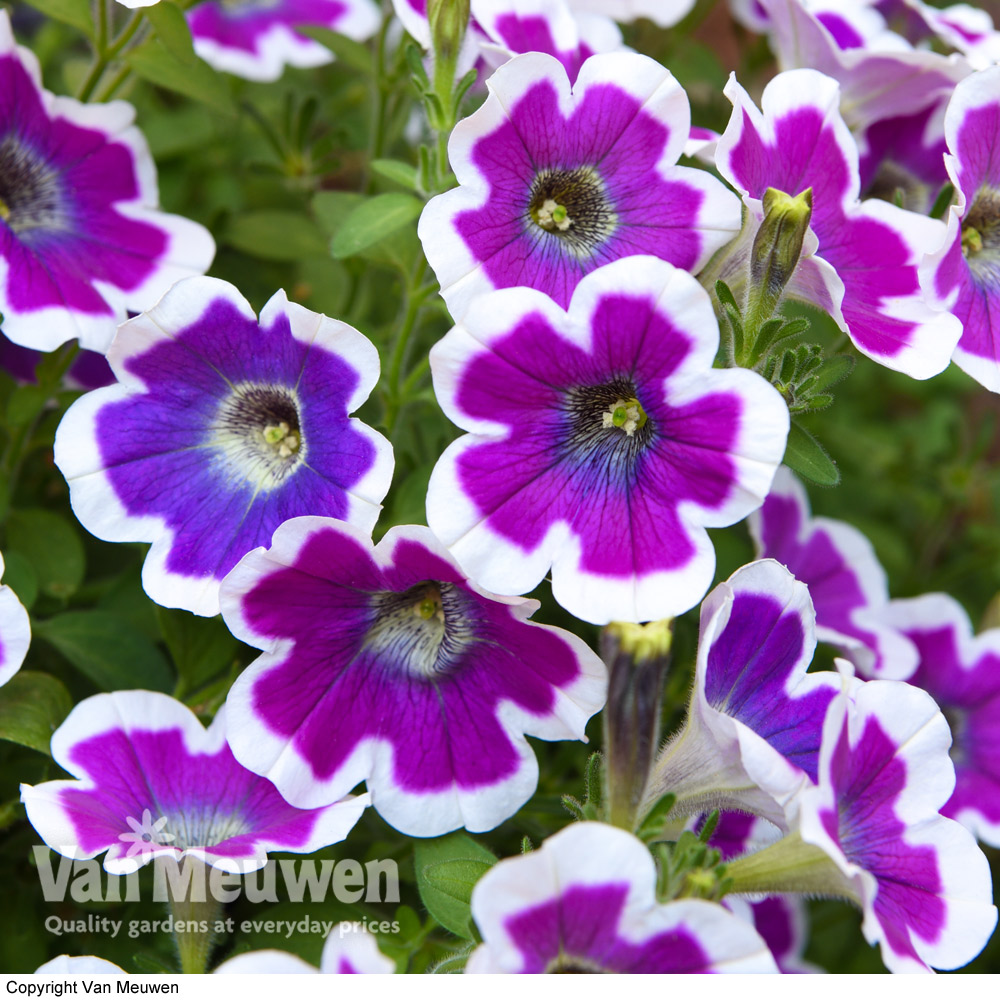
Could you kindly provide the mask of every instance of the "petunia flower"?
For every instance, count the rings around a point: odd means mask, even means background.
[[[334,58],[329,48],[295,30],[298,25],[325,28],[361,42],[376,34],[380,21],[378,9],[370,0],[218,0],[203,0],[187,12],[195,53],[217,69],[251,80],[265,82],[279,79],[286,67],[311,68],[331,62]]]
[[[565,308],[580,280],[599,266],[626,256],[649,253],[694,272],[739,231],[739,201],[706,171],[675,166],[690,136],[690,112],[686,94],[667,70],[649,58],[631,53],[596,54],[585,62],[572,89],[563,65],[551,56],[529,52],[506,63],[488,81],[490,96],[479,110],[456,126],[449,143],[449,157],[460,186],[428,201],[417,229],[452,316],[461,321],[474,297],[492,289],[521,286],[539,289]]]
[[[997,921],[988,862],[965,827],[938,814],[954,788],[954,770],[948,755],[950,737],[947,723],[930,696],[914,687],[895,681],[868,681],[836,697],[825,722],[817,785],[805,788],[795,804],[799,814],[799,835],[804,845],[818,852],[838,872],[820,892],[832,891],[855,901],[864,911],[863,933],[869,942],[880,946],[883,963],[895,973],[957,968],[973,960],[988,940]]]
[[[887,620],[900,629],[919,651],[919,666],[908,682],[925,690],[936,700],[952,730],[951,755],[956,774],[955,790],[940,812],[963,824],[981,840],[995,847],[1000,846],[1000,629],[991,629],[975,637],[966,612],[954,599],[944,594],[930,594],[909,600],[894,600],[888,609]]]
[[[921,282],[919,266],[925,255],[941,245],[944,224],[876,199],[859,202],[858,150],[839,112],[840,92],[835,80],[805,68],[779,74],[764,90],[761,113],[732,76],[725,91],[735,108],[716,152],[720,172],[741,192],[752,218],[761,219],[760,202],[769,186],[793,196],[812,189],[811,230],[818,244],[813,256],[802,256],[787,293],[828,311],[861,352],[882,364],[916,378],[928,378],[946,368],[961,330],[953,317],[942,310],[927,281]]]
[[[718,807],[751,812],[786,830],[786,807],[803,787],[816,780],[822,729],[827,709],[842,684],[835,672],[806,673],[815,649],[815,617],[807,589],[774,560],[762,560],[740,568],[702,603],[694,686],[685,723],[659,754],[647,787],[648,806],[668,793],[676,794],[678,816]]]
[[[771,27],[770,42],[781,70],[812,68],[838,81],[841,89],[841,113],[854,135],[860,135],[875,122],[912,114],[936,103],[971,71],[968,60],[957,54],[946,56],[928,49],[913,49],[897,34],[859,32],[858,44],[847,44],[843,34],[839,39],[813,11],[799,0],[753,0],[766,11]],[[845,4],[834,1],[826,6],[827,14],[842,12]]]
[[[718,346],[718,326],[707,294],[689,274],[651,257],[633,257],[603,267],[580,281],[567,313],[541,293],[520,287],[486,295],[430,353],[435,392],[446,415],[469,433],[447,449],[432,473],[427,500],[428,522],[474,579],[498,593],[526,593],[552,569],[553,595],[573,615],[593,622],[654,620],[679,614],[695,604],[711,583],[715,556],[705,528],[732,524],[761,503],[785,447],[788,411],[776,390],[752,371],[711,368]]]
[[[772,973],[778,971],[767,947],[751,926],[716,904],[690,898],[661,904],[655,898],[656,870],[647,848],[629,832],[597,822],[572,823],[529,854],[499,862],[479,880],[472,892],[471,909],[483,940],[467,962],[466,973]]]
[[[567,0],[572,9],[576,11],[603,15],[623,23],[629,23],[644,17],[662,27],[671,27],[681,21],[694,7],[695,0]]]
[[[788,895],[771,895],[759,900],[744,900],[731,896],[726,898],[725,905],[743,919],[749,921],[761,936],[774,958],[780,972],[784,974],[813,974],[825,972],[818,966],[804,959],[804,953],[808,944],[809,923],[806,903],[802,898]]]
[[[123,325],[107,357],[120,383],[84,396],[69,409],[56,434],[55,461],[69,483],[74,512],[87,529],[106,540],[153,542],[143,569],[143,587],[156,602],[206,615],[218,614],[218,583],[246,552],[269,541],[276,526],[291,516],[312,513],[343,517],[371,530],[392,474],[391,446],[382,436],[348,414],[362,404],[378,379],[379,365],[375,346],[353,328],[289,302],[282,291],[275,294],[257,317],[235,287],[217,279],[198,278],[177,284],[155,308]]]
[[[21,797],[32,825],[50,848],[70,858],[87,859],[107,851],[103,868],[114,874],[127,874],[160,856],[177,860],[189,856],[228,872],[251,872],[265,865],[268,851],[309,853],[345,839],[368,803],[367,795],[348,798],[319,809],[300,809],[286,803],[271,783],[247,770],[234,759],[226,740],[231,726],[221,710],[207,731],[187,707],[166,695],[146,690],[96,695],[79,703],[52,736],[52,755],[56,762],[78,780],[54,780],[35,786],[21,784]],[[135,828],[145,829],[144,849],[135,850]],[[141,822],[144,816],[157,817],[153,824]]]
[[[230,744],[241,763],[273,781],[288,800],[304,808],[335,801],[364,779],[376,810],[398,830],[412,836],[436,836],[463,825],[474,832],[492,829],[526,803],[536,787],[539,766],[524,734],[548,740],[583,739],[587,718],[604,705],[607,670],[582,640],[563,630],[527,622],[538,602],[494,597],[469,581],[427,527],[392,527],[374,549],[367,533],[333,519],[306,517],[289,520],[276,531],[271,549],[250,552],[224,581],[222,613],[233,635],[265,651],[236,681],[227,702],[234,724]]]
[[[1000,67],[993,66],[966,78],[955,90],[944,119],[949,154],[944,159],[958,198],[949,210],[948,229],[940,250],[927,259],[927,269],[934,281],[935,291],[946,300],[964,328],[954,356],[955,363],[989,390],[1000,393]]]
[[[332,930],[325,941],[320,964],[318,969],[297,956],[277,950],[269,949],[241,954],[222,963],[213,971],[218,974],[390,974],[395,972],[395,962],[380,952],[373,935],[363,928],[344,922]]]
[[[758,558],[775,558],[807,586],[816,612],[816,637],[837,647],[865,676],[906,681],[917,667],[917,648],[886,620],[889,597],[886,575],[868,539],[848,522],[812,516],[806,491],[791,471],[784,466],[777,472],[771,491],[760,509],[752,514],[747,522],[756,545]]]
[[[149,308],[177,279],[206,271],[216,249],[207,229],[189,220],[159,211],[155,167],[143,136],[132,124],[135,110],[124,101],[87,105],[42,90],[39,64],[32,53],[15,45],[7,11],[0,11],[0,308],[5,336],[23,346],[49,352],[67,340],[78,338],[83,347],[104,352],[127,311]]]
[[[7,683],[20,668],[26,656],[30,643],[31,635],[29,614],[12,589],[6,585],[0,585],[0,686]],[[0,555],[0,578],[4,571],[4,561]]]
[[[581,65],[593,54],[623,49],[622,35],[614,21],[598,14],[573,13],[570,0],[472,0],[471,9],[477,27],[486,37],[480,48],[486,63],[496,69],[515,55],[528,52],[541,52],[554,56],[562,63],[571,82],[575,83]]]

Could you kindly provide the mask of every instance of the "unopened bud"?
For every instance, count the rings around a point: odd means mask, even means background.
[[[601,639],[601,653],[610,670],[608,700],[605,712],[606,795],[609,822],[634,832],[653,761],[660,739],[660,705],[672,639],[672,619],[642,625],[620,622],[611,623],[604,629]]]
[[[804,238],[810,224],[812,209],[812,188],[807,189],[794,197],[774,188],[767,188],[762,200],[764,218],[755,237],[751,253],[750,274],[751,279],[749,309],[758,327],[772,316],[784,289],[794,272],[800,257]]]
[[[436,61],[453,64],[457,58],[468,26],[470,15],[470,0],[427,0],[427,14]]]

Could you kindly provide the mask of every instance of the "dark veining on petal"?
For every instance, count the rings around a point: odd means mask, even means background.
[[[394,663],[413,675],[430,679],[450,672],[458,663],[463,653],[476,641],[475,616],[471,614],[473,602],[463,590],[453,584],[425,581],[402,592],[383,592],[373,596],[375,619],[364,640],[363,648],[375,653],[387,662]]]
[[[211,429],[209,442],[223,459],[231,476],[248,481],[265,490],[276,488],[302,463],[305,451],[297,402],[292,391],[284,387],[246,383],[235,387],[220,405]]]
[[[532,184],[527,213],[527,220],[530,227],[540,232],[577,257],[592,257],[615,232],[617,216],[607,194],[604,183],[596,170],[589,166],[570,170],[551,169],[540,172]]]
[[[1000,289],[1000,190],[983,186],[977,193],[964,219],[962,229],[962,249],[974,277],[980,285],[986,285]]]
[[[0,140],[0,218],[14,233],[23,236],[33,230],[59,230],[68,228],[69,219],[64,207],[62,192],[57,173],[15,136],[10,134]]]

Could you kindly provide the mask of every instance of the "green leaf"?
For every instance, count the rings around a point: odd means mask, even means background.
[[[418,889],[422,901],[433,918],[445,928],[460,937],[469,940],[475,939],[469,903],[473,887],[479,879],[498,860],[489,850],[464,833],[455,833],[441,838],[417,841],[414,850],[414,863]]]
[[[6,413],[6,422],[9,427],[19,427],[27,425],[39,415],[47,403],[49,396],[48,391],[39,386],[27,384],[16,387],[8,399]]]
[[[214,677],[228,668],[237,654],[239,644],[219,618],[203,618],[182,610],[173,610],[157,607],[157,614],[163,637],[175,665],[179,678],[187,691],[196,690]]]
[[[199,60],[195,54],[189,28],[183,13],[171,0],[160,0],[145,10],[145,15],[154,27],[156,36],[168,52],[184,63],[190,65]]]
[[[309,257],[328,255],[327,242],[320,228],[306,215],[288,211],[261,210],[238,215],[231,220],[222,237],[223,242],[257,258],[275,261],[295,261]]]
[[[418,175],[416,167],[401,161],[389,159],[378,159],[371,162],[371,166],[373,171],[379,175],[409,190],[416,190],[418,185]]]
[[[834,461],[815,437],[793,420],[791,424],[783,462],[795,472],[818,485],[831,487],[840,484],[840,473]]]
[[[30,610],[38,596],[38,580],[33,566],[24,556],[15,551],[8,551],[4,557],[5,565],[3,575],[3,583],[11,588],[22,604]]]
[[[312,209],[318,223],[325,233],[329,236],[334,236],[341,228],[345,220],[365,199],[364,195],[355,192],[339,191],[324,191],[316,194],[312,202]]]
[[[103,611],[90,610],[67,612],[33,624],[35,634],[53,646],[79,670],[104,691],[139,688],[167,692],[173,689],[173,679],[166,659],[154,643],[126,619]]]
[[[52,734],[65,718],[73,706],[72,698],[63,684],[56,678],[41,672],[20,671],[0,691],[0,739],[7,740],[48,754]]]
[[[312,25],[298,25],[296,31],[319,42],[331,51],[337,59],[349,67],[367,75],[372,75],[373,69],[372,54],[366,46],[352,39],[328,29]]]
[[[90,0],[29,0],[30,5],[53,19],[69,25],[83,32],[89,37],[93,38],[95,33]]]
[[[137,75],[156,85],[205,103],[227,114],[232,114],[234,109],[228,84],[223,76],[200,59],[190,61],[173,53],[159,37],[152,37],[127,54],[125,61]]]
[[[855,357],[848,355],[835,355],[825,361],[815,376],[816,380],[813,391],[819,391],[830,388],[848,377],[852,372],[855,366]]]
[[[49,511],[41,509],[27,509],[12,512],[8,520],[7,545],[10,550],[20,553],[33,567],[41,591],[51,596],[65,598],[73,594],[79,587],[84,575],[85,559],[83,547],[75,529],[67,520]]]
[[[367,199],[351,211],[334,237],[331,246],[333,257],[340,259],[352,256],[384,239],[410,223],[420,215],[424,204],[421,200],[410,195],[401,193],[389,193]]]

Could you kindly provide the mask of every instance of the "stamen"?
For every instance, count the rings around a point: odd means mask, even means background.
[[[550,198],[544,201],[537,213],[537,224],[543,228],[550,231],[554,230],[565,231],[573,225],[573,221],[568,215],[567,208]]]
[[[618,399],[607,408],[602,414],[602,428],[615,427],[621,429],[630,437],[646,424],[648,418],[640,403],[635,397],[628,399]]]
[[[0,218],[6,223],[10,217],[10,209],[6,202],[0,197]]]
[[[971,254],[976,254],[982,251],[983,247],[983,239],[981,234],[975,227],[967,225],[962,228],[962,251],[964,256],[967,257]]]
[[[299,450],[301,443],[301,436],[299,431],[292,429],[286,421],[281,421],[276,424],[268,424],[262,429],[262,434],[265,441],[275,452],[281,458],[288,459]]]

